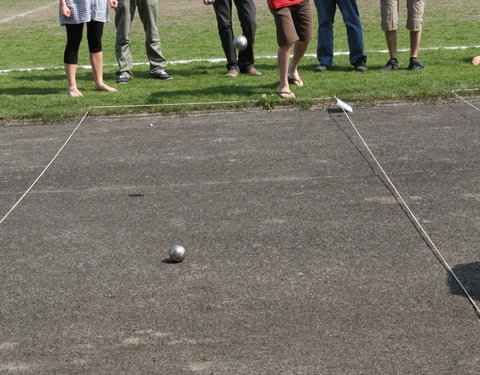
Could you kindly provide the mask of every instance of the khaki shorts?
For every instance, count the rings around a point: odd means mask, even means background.
[[[281,8],[270,10],[274,17],[277,33],[277,42],[279,46],[289,45],[297,41],[308,41],[312,40],[313,34],[313,22],[311,5],[309,0],[305,0],[299,3]]]
[[[381,26],[383,31],[392,31],[397,30],[399,22],[399,6],[400,0],[381,0]],[[425,0],[406,0],[407,4],[407,17],[406,28],[411,31],[418,31],[422,30],[423,24],[423,17],[425,6]]]

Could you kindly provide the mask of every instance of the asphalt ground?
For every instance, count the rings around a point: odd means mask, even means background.
[[[332,109],[206,113],[177,117],[152,116],[88,117],[52,165],[16,209],[0,225],[0,374],[12,374],[427,374],[478,374],[480,370],[479,316],[399,202],[343,112]],[[386,104],[356,109],[349,115],[387,174],[444,257],[477,303],[480,299],[480,113],[460,101],[433,104]],[[80,119],[60,125],[0,126],[0,218],[10,209],[50,161],[78,123]],[[187,250],[187,259],[177,264],[168,261],[168,247],[181,243]]]

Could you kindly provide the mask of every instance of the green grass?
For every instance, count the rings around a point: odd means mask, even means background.
[[[62,66],[65,32],[58,24],[56,6],[51,7],[28,22],[18,21],[0,24],[0,69],[13,69],[46,67],[47,70],[0,72],[0,119],[37,118],[47,121],[59,121],[84,114],[89,107],[158,104],[169,105],[165,107],[96,109],[93,113],[120,113],[136,111],[180,111],[231,106],[239,107],[260,106],[267,108],[278,105],[297,104],[308,106],[314,103],[328,103],[333,94],[347,101],[373,102],[381,100],[435,100],[451,97],[452,89],[471,88],[479,86],[480,68],[470,65],[471,58],[480,53],[480,49],[436,50],[428,49],[433,47],[470,46],[480,45],[477,34],[480,10],[478,2],[438,0],[431,8],[427,5],[420,58],[427,69],[423,72],[409,72],[405,70],[409,54],[403,51],[399,56],[401,70],[386,74],[376,72],[389,59],[386,53],[372,52],[387,49],[379,23],[378,0],[359,0],[369,71],[365,73],[353,72],[345,55],[335,57],[335,70],[322,74],[312,72],[318,61],[313,57],[304,57],[300,72],[306,86],[293,88],[299,98],[288,103],[277,98],[278,72],[275,59],[261,57],[275,55],[277,50],[273,18],[263,2],[258,2],[258,26],[255,50],[257,57],[256,66],[265,73],[263,77],[240,76],[237,80],[224,78],[225,63],[208,63],[170,64],[167,71],[175,77],[172,81],[160,82],[149,78],[147,65],[136,66],[134,79],[114,94],[94,91],[90,69],[79,69],[77,77],[78,85],[84,94],[84,98],[74,99],[65,95],[66,81]],[[217,33],[215,18],[211,8],[203,6],[198,0],[167,3],[160,11],[159,25],[163,51],[169,61],[195,59],[222,58],[223,54]],[[115,32],[113,22],[106,24],[104,39],[105,81],[114,85],[116,65],[113,49]],[[136,18],[132,35],[135,62],[146,61],[141,23]],[[338,12],[335,27],[335,51],[347,51],[345,27]],[[408,48],[408,33],[402,24],[398,34],[399,48]],[[82,44],[79,65],[89,65],[86,39]],[[188,104],[169,106],[176,103],[219,102],[234,101],[241,103],[197,105]],[[28,9],[23,1],[16,4],[18,14]],[[306,53],[315,54],[316,36]],[[31,2],[37,7],[52,1]],[[0,0],[0,6],[12,3]],[[9,12],[15,12],[10,4]],[[181,9],[174,8],[183,5]]]

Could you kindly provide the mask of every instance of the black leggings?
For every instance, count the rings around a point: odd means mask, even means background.
[[[69,64],[78,64],[78,53],[83,34],[84,23],[80,24],[66,24],[67,40],[64,55],[64,63]],[[95,53],[102,52],[102,41],[104,22],[92,21],[87,23],[87,36],[90,53]]]

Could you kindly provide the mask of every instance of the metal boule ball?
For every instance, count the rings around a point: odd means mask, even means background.
[[[172,262],[181,262],[185,259],[186,253],[186,251],[184,247],[180,245],[173,245],[169,250],[169,256]]]
[[[234,38],[233,43],[235,49],[239,50],[243,50],[247,47],[248,41],[247,43],[247,39],[245,36],[241,35]]]

